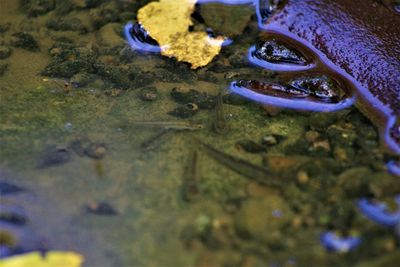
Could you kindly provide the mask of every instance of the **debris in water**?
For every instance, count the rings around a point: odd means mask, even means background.
[[[83,261],[83,256],[74,252],[53,251],[49,251],[44,255],[40,252],[33,252],[14,256],[5,258],[0,261],[0,267],[80,267]]]
[[[158,1],[154,1],[146,5],[139,10],[137,15],[139,23],[149,32],[151,37],[155,39],[160,46],[162,55],[170,57],[175,57],[178,61],[189,62],[193,70],[206,65],[212,61],[215,56],[219,54],[222,45],[224,41],[224,37],[216,38],[210,38],[207,32],[193,31],[189,32],[189,27],[193,24],[191,20],[191,14],[194,12],[196,0],[177,0],[173,1],[167,0],[162,0]]]
[[[381,202],[375,202],[371,199],[365,198],[360,199],[357,204],[360,210],[364,216],[376,223],[388,227],[393,227],[400,222],[400,195],[395,196],[395,201],[398,207],[398,210],[394,212],[389,212],[386,204]]]
[[[355,236],[342,237],[338,236],[335,232],[329,231],[322,234],[321,233],[320,239],[322,244],[328,251],[344,253],[351,251],[357,248],[362,242],[360,238]]]

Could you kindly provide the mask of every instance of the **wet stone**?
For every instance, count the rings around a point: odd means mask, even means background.
[[[43,15],[52,10],[55,8],[55,0],[22,0],[21,3],[22,8],[27,12],[29,16],[33,16],[34,17],[38,16]]]
[[[91,143],[85,150],[84,152],[86,156],[87,156],[94,159],[103,159],[106,154],[107,150],[105,144],[101,143]]]
[[[157,99],[158,97],[158,93],[156,88],[154,87],[147,87],[142,89],[141,88],[139,95],[140,99],[144,101],[153,101]]]
[[[75,47],[71,44],[67,43],[57,43],[50,49],[50,53],[53,57],[52,62],[46,66],[42,73],[44,76],[59,77],[70,78],[79,72],[92,73],[98,72],[99,75],[106,75],[111,76],[115,74],[107,71],[102,64],[98,65],[96,64],[97,56],[95,52],[92,48],[88,47]]]
[[[290,48],[273,40],[269,40],[264,42],[257,45],[256,50],[254,54],[257,58],[273,63],[282,63],[293,64],[304,65],[306,62],[305,58]]]
[[[271,135],[267,135],[262,137],[261,142],[262,145],[265,146],[273,146],[278,144],[285,139],[285,137],[281,135],[273,134]]]
[[[17,32],[19,33],[14,33],[12,36],[13,38],[11,42],[12,45],[16,47],[18,47],[31,51],[39,51],[39,46],[37,42],[34,37],[30,34],[25,32]]]
[[[179,89],[180,88],[173,88],[170,94],[173,99],[178,103],[184,104],[189,103],[193,103],[197,105],[200,109],[213,109],[215,106],[215,97],[208,94],[204,92],[200,92],[196,90],[192,89],[188,91],[184,91]]]
[[[115,208],[113,208],[110,204],[106,202],[105,202],[94,203],[87,204],[85,208],[88,213],[105,216],[113,216],[118,214],[118,213]]]
[[[110,97],[117,97],[123,95],[125,92],[125,90],[117,88],[110,88],[112,89],[108,89],[104,90],[104,94]]]
[[[53,146],[48,148],[43,152],[38,164],[39,169],[40,168],[44,168],[61,165],[67,163],[71,158],[69,150],[65,148],[58,148]]]
[[[0,33],[4,33],[8,31],[10,28],[11,24],[9,23],[1,23],[0,26]]]
[[[294,80],[289,83],[290,87],[300,92],[302,92],[309,96],[317,98],[322,101],[328,103],[335,103],[339,102],[342,98],[340,90],[336,86],[333,81],[324,76],[320,77],[308,78],[303,78]]]
[[[273,244],[281,243],[283,236],[281,229],[291,218],[291,213],[289,208],[285,202],[280,196],[273,192],[271,192],[267,197],[259,199],[249,199],[244,202],[235,217],[235,225],[237,230],[240,235],[246,238],[251,237],[266,243]]]
[[[93,12],[91,12],[91,17],[93,26],[97,29],[98,29],[110,22],[116,22],[119,20],[119,16],[118,15],[117,10],[106,8],[108,9],[104,9],[96,10]]]
[[[82,24],[81,20],[77,18],[65,18],[67,19],[59,18],[53,18],[55,19],[51,19],[46,22],[46,26],[50,29],[57,31],[75,31],[83,33],[87,32],[87,31],[86,27]]]
[[[4,59],[8,58],[11,54],[12,50],[9,47],[5,46],[0,46],[0,59]]]
[[[196,103],[188,103],[184,105],[182,105],[178,107],[172,111],[168,113],[169,115],[180,118],[188,118],[193,116],[197,113],[199,109]]]

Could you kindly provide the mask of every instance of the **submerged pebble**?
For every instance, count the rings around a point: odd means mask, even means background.
[[[64,18],[57,18],[51,19],[46,22],[46,26],[50,29],[57,31],[76,31],[82,33],[83,33],[87,32],[87,28],[83,25],[81,20],[77,18],[70,18],[62,19]]]
[[[261,144],[264,146],[273,146],[278,144],[285,139],[285,137],[281,135],[275,134],[270,134],[272,135],[267,135],[263,136],[261,140]]]
[[[341,93],[339,89],[335,85],[333,81],[324,76],[320,77],[306,78],[295,79],[288,84],[294,89],[298,91],[303,92],[308,96],[315,97],[325,102],[332,103],[336,103],[341,100]]]
[[[154,87],[147,87],[142,89],[141,88],[139,95],[140,99],[144,101],[153,101],[157,99],[158,97],[158,93],[156,88]]]
[[[0,23],[0,33],[4,33],[8,31],[10,29],[11,23]]]
[[[197,113],[199,109],[196,103],[188,103],[184,105],[182,105],[178,107],[172,111],[167,114],[180,118],[187,118],[192,117]]]
[[[22,9],[26,11],[28,15],[34,17],[46,14],[48,12],[54,9],[56,5],[56,1],[54,0],[23,0],[25,1],[21,1],[20,0]]]
[[[268,40],[257,45],[256,50],[255,48],[254,56],[260,59],[273,63],[277,63],[296,64],[304,65],[306,62],[305,58],[293,49],[281,44],[274,40]]]
[[[91,143],[84,151],[85,155],[91,158],[97,159],[101,159],[105,156],[107,151],[106,147],[104,143]]]
[[[215,106],[215,97],[208,94],[204,92],[200,92],[191,88],[189,91],[184,91],[178,88],[173,88],[170,94],[173,99],[178,103],[184,104],[189,103],[193,103],[197,105],[200,109],[213,109]]]
[[[1,45],[0,48],[0,59],[4,59],[8,58],[11,54],[12,50],[7,46],[5,46]]]
[[[12,38],[11,44],[16,47],[22,48],[34,52],[39,51],[39,46],[37,42],[34,37],[30,34],[25,32],[17,32],[12,35],[13,39]]]

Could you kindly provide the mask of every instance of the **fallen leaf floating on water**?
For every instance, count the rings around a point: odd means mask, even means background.
[[[35,252],[14,256],[0,260],[0,267],[80,267],[83,261],[83,257],[79,254],[72,252],[53,251],[46,253],[44,257],[40,252]]]
[[[213,60],[214,57],[219,54],[224,38],[210,38],[206,32],[201,32],[197,31],[189,32],[189,27],[193,24],[191,20],[191,14],[193,13],[197,0],[161,0],[156,2],[152,2],[141,8],[138,12],[138,21],[149,33],[151,37],[157,41],[161,48],[161,54],[170,57],[174,57],[179,61],[187,62],[191,64],[192,70],[206,65]]]

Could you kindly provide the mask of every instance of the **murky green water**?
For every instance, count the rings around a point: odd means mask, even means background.
[[[56,9],[39,16],[28,16],[17,1],[0,0],[0,25],[9,28],[0,34],[0,44],[12,50],[11,55],[0,62],[9,66],[0,77],[0,179],[27,189],[18,195],[1,195],[1,204],[24,208],[28,222],[15,230],[16,244],[27,250],[43,249],[77,251],[85,257],[84,266],[309,266],[393,266],[400,260],[399,246],[393,230],[382,228],[364,218],[357,210],[355,201],[369,192],[383,200],[391,199],[400,190],[398,179],[385,171],[384,153],[379,146],[376,130],[357,110],[349,110],[335,114],[315,114],[264,108],[252,103],[233,103],[226,100],[223,105],[226,128],[221,132],[214,129],[217,116],[215,109],[202,109],[190,118],[178,118],[167,114],[179,106],[170,96],[171,90],[176,87],[182,90],[194,89],[214,95],[223,91],[234,77],[266,77],[273,80],[273,74],[248,65],[245,58],[249,44],[253,43],[258,34],[256,21],[250,21],[243,33],[206,68],[194,71],[184,64],[156,55],[145,55],[130,51],[120,33],[124,23],[135,18],[136,10],[147,1],[109,1],[92,8],[83,6],[85,1],[70,1],[76,4],[70,11]],[[108,66],[108,74],[87,73],[81,69],[70,78],[47,77],[40,74],[52,60],[51,54],[67,49],[62,44],[66,39],[73,49],[83,49],[94,57],[96,62]],[[268,169],[274,179],[285,181],[277,188],[259,184],[217,162],[195,144],[194,137],[222,151]],[[319,234],[330,229],[354,233],[365,240],[357,250],[347,253],[329,253],[320,245]],[[136,121],[193,121],[203,124],[204,128],[191,131],[172,130],[149,142],[164,129],[137,125]],[[259,144],[262,137],[274,135],[283,136],[282,141],[258,153],[248,153],[236,142],[252,140]],[[61,19],[78,18],[86,30],[55,31],[45,25],[50,18]],[[13,46],[13,34],[20,31],[30,33],[38,43],[40,52]],[[116,210],[116,216],[88,213],[86,206],[106,202]],[[86,150],[90,144],[100,146],[104,157],[82,154],[71,146],[79,141]],[[145,87],[156,87],[158,98],[153,101],[143,101],[138,94]],[[198,154],[196,171],[188,170],[194,151]],[[185,190],[188,181],[195,184],[195,192]],[[63,84],[78,81],[86,84],[78,87]],[[59,8],[63,1],[55,1]],[[221,12],[230,12],[226,6]]]

